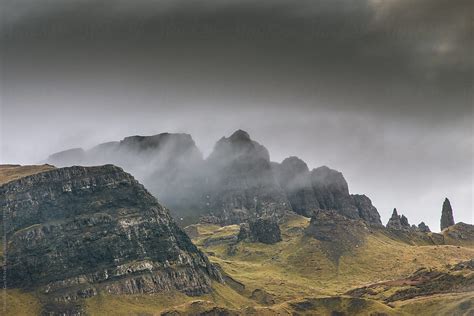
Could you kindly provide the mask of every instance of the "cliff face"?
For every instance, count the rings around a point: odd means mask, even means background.
[[[176,289],[191,295],[210,292],[211,279],[221,280],[220,274],[202,253],[195,247],[187,236],[174,222],[167,211],[131,176],[118,167],[108,165],[99,167],[75,167],[56,169],[15,180],[0,187],[0,207],[4,216],[2,222],[8,242],[6,261],[8,288],[40,288],[43,294],[55,297],[55,301],[68,301],[68,296],[77,299],[95,295],[99,289],[118,294],[149,293]]]
[[[442,213],[440,223],[441,230],[443,230],[455,224],[454,218],[453,215],[453,211],[449,200],[446,198],[443,204],[442,209]]]
[[[277,183],[273,174],[268,152],[265,147],[252,140],[246,132],[239,130],[227,138],[220,139],[206,162],[207,166],[206,181],[207,186],[206,203],[210,216],[206,219],[223,224],[229,224],[240,223],[253,218],[265,216],[276,217],[282,216],[286,211],[292,209],[283,191]]]
[[[290,157],[283,160],[281,164],[274,164],[274,171],[280,185],[282,187],[286,194],[293,210],[298,214],[309,217],[313,216],[318,209],[320,209],[320,205],[317,199],[311,183],[310,172],[305,162],[297,157]]]
[[[179,134],[162,133],[151,136],[133,136],[127,137],[120,141],[109,142],[98,145],[89,150],[77,149],[65,151],[51,155],[46,161],[59,167],[66,166],[81,165],[90,166],[108,164],[114,164],[131,173],[168,207],[176,212],[177,218],[190,209],[197,210],[202,209],[202,192],[198,190],[202,185],[200,172],[203,168],[203,158],[192,137],[188,134]]]

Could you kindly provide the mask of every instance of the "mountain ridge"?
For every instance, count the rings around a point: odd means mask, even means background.
[[[101,162],[115,163],[129,171],[143,181],[147,188],[170,208],[177,219],[183,219],[183,225],[195,223],[202,219],[208,222],[219,222],[223,224],[238,223],[260,216],[272,216],[281,217],[286,211],[293,211],[308,216],[320,209],[339,211],[347,217],[356,219],[360,218],[372,224],[381,225],[380,216],[369,198],[364,195],[350,195],[346,181],[340,172],[324,166],[309,171],[305,162],[297,157],[289,157],[281,163],[271,162],[268,150],[261,144],[251,139],[250,135],[242,130],[237,130],[228,137],[223,137],[216,142],[213,150],[207,158],[203,159],[202,155],[189,134],[176,134],[164,133],[151,136],[130,136],[119,142],[104,143],[84,152],[86,157],[90,154],[89,162],[96,162],[98,156],[110,160]],[[81,154],[76,160],[66,151],[65,159],[61,161],[61,153],[53,154],[48,161],[52,163],[59,162],[60,166],[88,162]],[[126,155],[109,157],[104,147],[127,146]],[[300,175],[292,174],[290,163],[302,164],[304,170],[299,170]],[[168,148],[163,144],[162,139],[170,139]],[[145,150],[140,146],[144,143],[153,145],[145,146]]]

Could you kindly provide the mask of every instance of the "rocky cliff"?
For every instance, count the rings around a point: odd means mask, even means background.
[[[280,185],[284,189],[294,211],[299,214],[310,217],[314,216],[318,210],[334,210],[347,217],[353,219],[360,219],[372,224],[381,225],[380,216],[377,210],[372,204],[371,200],[366,195],[351,195],[346,181],[341,172],[329,168],[325,166],[314,169],[310,172],[305,162],[296,157],[289,157],[280,164],[274,164],[273,168]]]
[[[272,169],[267,149],[258,143],[252,140],[246,132],[238,130],[229,137],[220,139],[206,162],[208,170],[206,174],[207,194],[206,204],[212,217],[220,224],[229,224],[240,223],[258,217],[280,217],[288,210],[292,209],[283,191],[276,181]]]
[[[409,225],[408,219],[403,215],[398,215],[397,209],[395,207],[392,213],[392,215],[388,222],[386,226],[388,229],[397,230],[409,230],[413,228]]]
[[[2,226],[7,240],[6,258],[7,288],[40,289],[41,293],[49,298],[51,313],[70,312],[72,302],[95,295],[101,290],[114,294],[149,293],[172,290],[178,290],[193,296],[211,291],[211,280],[221,281],[220,273],[194,245],[183,231],[177,226],[168,213],[145,188],[131,176],[118,167],[108,165],[99,167],[73,167],[57,169],[25,177],[8,183],[0,187],[0,207],[3,214]]]
[[[102,144],[87,151],[77,149],[52,155],[48,161],[61,165],[113,163],[123,167],[132,173],[162,202],[172,210],[174,216],[182,225],[196,223],[200,218],[206,222],[225,224],[239,223],[266,216],[279,218],[288,210],[311,218],[318,210],[334,210],[349,218],[360,219],[372,224],[381,225],[379,213],[369,198],[364,195],[351,195],[346,181],[341,173],[327,167],[321,167],[310,171],[305,162],[296,157],[289,157],[280,164],[271,162],[268,150],[262,145],[255,141],[245,131],[239,130],[228,137],[224,137],[218,141],[209,157],[204,160],[190,135],[165,133],[152,136],[136,136],[128,137],[121,141]]]
[[[443,203],[442,209],[442,213],[440,223],[441,230],[443,230],[455,224],[454,218],[453,216],[453,212],[449,199],[446,198]]]
[[[157,135],[147,136],[133,136],[127,137],[120,141],[114,141],[98,145],[88,150],[76,149],[65,151],[51,155],[46,161],[58,167],[78,165],[92,166],[96,165],[111,164],[117,165],[133,175],[146,186],[148,190],[164,204],[175,212],[175,217],[179,218],[188,213],[191,208],[195,213],[204,207],[201,188],[202,182],[203,157],[192,138],[189,134],[175,133],[162,133]]]
[[[311,183],[310,172],[306,163],[297,157],[292,156],[283,160],[281,164],[274,163],[273,168],[276,177],[281,187],[282,187],[286,194],[293,210],[298,214],[309,217],[313,216],[316,211],[320,209],[320,205],[317,199]]]

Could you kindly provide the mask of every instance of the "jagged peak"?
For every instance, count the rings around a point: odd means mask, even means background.
[[[392,216],[392,218],[395,217],[399,217],[398,213],[396,208],[394,208],[392,214],[391,218]]]
[[[230,158],[234,159],[241,155],[245,155],[251,157],[255,157],[262,158],[268,161],[270,159],[268,150],[262,145],[255,141],[251,139],[248,133],[240,129],[236,131],[229,137],[223,137],[215,144],[214,149],[208,159],[212,160],[216,158],[222,159],[223,158]]]
[[[455,224],[452,207],[450,202],[448,198],[445,198],[442,208],[442,213],[440,223],[441,230],[445,229],[446,228]]]

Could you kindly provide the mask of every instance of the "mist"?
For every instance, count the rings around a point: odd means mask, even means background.
[[[470,13],[474,9],[471,1],[421,0],[364,1],[272,2],[229,1],[224,3],[208,0],[199,4],[177,1],[137,1],[132,4],[122,1],[16,1],[2,1],[1,60],[0,163],[41,164],[51,153],[76,147],[87,150],[101,143],[120,140],[133,135],[153,135],[165,132],[191,134],[204,159],[209,156],[217,140],[241,128],[268,149],[272,161],[280,162],[288,156],[298,156],[306,162],[310,170],[325,165],[343,172],[352,193],[362,193],[370,197],[386,223],[394,207],[407,216],[411,224],[424,221],[434,230],[438,230],[442,203],[446,196],[451,200],[456,221],[473,222],[473,108],[472,104],[473,46]],[[120,152],[124,164],[141,165],[134,171],[136,178],[145,179],[150,168],[170,159],[167,155],[151,158],[147,155],[139,158]],[[106,158],[84,163],[115,162]]]

